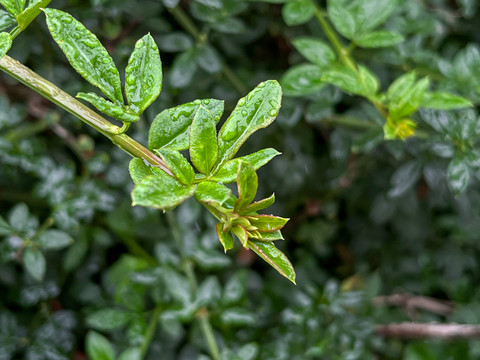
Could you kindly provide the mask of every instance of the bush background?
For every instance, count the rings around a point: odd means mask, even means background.
[[[415,116],[428,136],[388,142],[370,136],[368,129],[338,125],[336,121],[341,114],[370,120],[379,116],[362,98],[346,94],[330,85],[311,95],[285,99],[277,122],[252,137],[241,150],[243,155],[268,146],[284,153],[259,171],[260,195],[276,194],[275,213],[291,219],[284,232],[286,240],[281,246],[297,269],[297,287],[291,284],[250,253],[239,249],[224,255],[215,235],[213,218],[192,200],[178,207],[169,218],[157,211],[130,207],[129,192],[133,185],[127,172],[129,157],[77,120],[2,74],[0,78],[0,213],[17,231],[0,239],[0,359],[85,359],[85,336],[90,329],[107,336],[117,353],[151,343],[146,359],[209,359],[197,310],[206,308],[224,359],[477,359],[480,355],[479,342],[464,340],[451,341],[386,339],[375,334],[375,325],[402,321],[480,323],[479,260],[480,199],[477,163],[470,166],[463,191],[455,198],[447,171],[451,159],[458,155],[457,143],[430,124],[442,116],[469,140],[465,156],[477,157],[478,118],[475,110],[452,111],[447,114],[425,111]],[[54,0],[50,6],[70,12],[100,38],[122,70],[137,39],[150,31],[160,47],[164,70],[163,94],[128,133],[145,145],[149,122],[163,109],[202,97],[224,99],[228,114],[238,99],[262,80],[280,79],[289,67],[303,61],[290,42],[300,35],[324,36],[314,19],[301,26],[287,26],[282,18],[282,5],[235,0],[214,1],[222,7],[216,10],[205,1],[186,1],[179,4],[201,34],[195,39],[166,7],[176,2],[99,0],[79,1]],[[368,66],[377,75],[384,90],[397,77],[412,68],[434,81],[436,88],[452,91],[478,103],[480,91],[480,55],[476,27],[479,17],[476,1],[410,1],[402,2],[384,27],[401,32],[406,41],[392,48],[354,51],[357,61]],[[42,15],[16,41],[9,54],[72,94],[91,89],[70,67],[50,37]],[[454,302],[454,310],[447,316],[372,305],[374,297],[406,292]],[[46,259],[46,273],[42,281],[29,276],[22,263],[40,226],[59,231],[59,250],[40,248]],[[193,269],[198,287],[192,284],[188,269]],[[159,326],[149,334],[152,317]]]

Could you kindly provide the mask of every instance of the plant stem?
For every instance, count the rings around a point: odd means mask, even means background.
[[[113,124],[53,84],[17,61],[6,55],[0,61],[0,69],[33,90],[95,129],[111,140],[111,141],[133,157],[137,157],[146,160],[152,165],[158,167],[171,175],[173,175],[162,159],[125,134],[119,134],[120,128]]]
[[[168,223],[182,259],[183,265],[184,263],[183,269],[192,287],[194,295],[197,293],[198,284],[193,269],[191,261],[187,257],[183,248],[181,238],[181,233],[173,213],[168,210],[166,214]],[[203,308],[197,312],[197,318],[200,323],[201,329],[207,343],[211,357],[215,360],[219,360],[220,358],[218,345],[214,336],[207,309]]]
[[[151,319],[150,319],[145,336],[144,342],[142,344],[140,348],[140,357],[141,359],[145,358],[145,356],[147,352],[155,333],[159,316],[160,316],[161,311],[161,307],[157,306],[155,309]]]
[[[202,43],[208,43],[208,39],[206,34],[201,32],[193,22],[188,15],[180,6],[177,6],[173,8],[168,8],[169,11],[175,19],[186,31],[192,35],[197,42]],[[232,69],[221,59],[222,67],[222,71],[225,77],[241,95],[247,94],[248,90],[242,82],[236,75]]]

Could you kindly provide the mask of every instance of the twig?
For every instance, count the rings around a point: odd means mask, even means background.
[[[394,306],[404,307],[409,313],[419,309],[444,316],[446,316],[452,313],[454,306],[453,302],[443,301],[429,297],[421,296],[417,296],[410,294],[395,294],[388,296],[379,296],[373,299],[374,305],[381,306],[387,305]]]
[[[444,324],[432,323],[423,323],[406,322],[401,323],[382,325],[377,325],[375,332],[378,335],[389,338],[397,338],[420,339],[432,338],[443,339],[480,339],[480,325],[465,325],[453,323]]]

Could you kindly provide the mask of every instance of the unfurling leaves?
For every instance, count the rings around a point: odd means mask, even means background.
[[[257,191],[258,185],[258,178],[252,165],[240,160],[237,175],[238,199],[235,204],[235,211],[237,212],[245,207],[251,203],[254,199]]]
[[[99,96],[94,93],[83,93],[81,92],[77,94],[77,97],[83,100],[90,102],[98,110],[106,115],[121,121],[124,122],[135,122],[139,120],[139,116],[135,114],[129,113],[129,111],[121,106],[113,103]]]

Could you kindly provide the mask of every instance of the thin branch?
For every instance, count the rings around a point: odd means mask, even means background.
[[[448,301],[443,301],[429,297],[421,296],[415,296],[411,294],[395,294],[388,296],[380,296],[373,299],[374,305],[381,306],[387,306],[385,305],[403,307],[410,313],[417,309],[423,310],[440,315],[445,316],[449,315],[453,312],[454,304]]]
[[[423,323],[406,322],[401,323],[382,325],[377,325],[375,332],[378,335],[389,338],[427,339],[429,338],[444,339],[480,339],[480,325],[465,325],[453,323],[444,324],[432,323]]]

